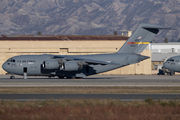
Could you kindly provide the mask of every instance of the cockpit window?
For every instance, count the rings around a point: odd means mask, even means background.
[[[174,59],[171,58],[166,61],[169,61],[174,62]]]
[[[8,59],[7,62],[15,62],[15,59]]]

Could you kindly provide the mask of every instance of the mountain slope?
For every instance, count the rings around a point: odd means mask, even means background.
[[[85,35],[111,35],[114,31],[118,31],[119,35],[123,30],[130,30],[134,31],[138,24],[143,23],[147,23],[158,24],[163,26],[176,28],[180,27],[180,0],[45,0],[41,1],[37,0],[0,0],[0,34],[7,35],[31,35],[29,34],[36,35],[38,31],[45,35],[70,35],[74,34]],[[164,38],[179,40],[180,36],[180,31],[179,29],[176,31],[161,31],[159,35],[155,39],[156,41],[163,42]]]

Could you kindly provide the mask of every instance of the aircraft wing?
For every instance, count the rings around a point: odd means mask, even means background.
[[[102,65],[119,65],[119,64],[111,62],[112,61],[102,61],[96,60],[86,59],[73,57],[65,56],[54,56],[53,59],[62,59],[62,58],[68,61],[82,61],[90,65],[99,65],[97,64]]]

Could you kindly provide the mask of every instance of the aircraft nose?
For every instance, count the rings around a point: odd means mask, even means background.
[[[167,62],[164,62],[163,64],[163,68],[164,66],[167,70]]]
[[[4,63],[2,66],[2,67],[6,72],[7,70],[7,63]]]

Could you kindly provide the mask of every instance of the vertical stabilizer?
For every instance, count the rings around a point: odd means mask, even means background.
[[[172,29],[170,28],[166,28],[162,26],[150,24],[140,24],[132,35],[121,48],[117,53],[141,53],[146,47],[153,39],[157,33],[158,33],[160,29]]]

